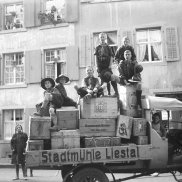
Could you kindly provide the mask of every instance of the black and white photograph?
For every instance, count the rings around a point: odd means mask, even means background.
[[[0,182],[92,182],[182,182],[182,0],[0,0]]]

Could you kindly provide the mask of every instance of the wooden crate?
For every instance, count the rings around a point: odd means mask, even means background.
[[[83,99],[80,100],[81,118],[113,118],[117,118],[118,110],[118,102],[116,97],[104,97],[100,98],[92,98],[88,101],[86,101]]]
[[[146,131],[147,121],[143,118],[133,118],[133,136],[145,136],[146,135]]]
[[[50,139],[50,130],[49,130],[51,126],[51,122],[50,117],[40,117],[30,116],[29,125],[29,136],[30,140],[33,139]]]
[[[121,138],[119,137],[92,137],[90,138],[85,138],[85,146],[86,148],[93,147],[100,147],[115,146],[120,146],[121,144]]]
[[[134,138],[134,143],[138,145],[147,145],[148,143],[148,136],[137,136],[135,137]]]
[[[28,140],[27,145],[27,151],[42,150],[43,150],[43,145],[44,141],[42,140]]]
[[[51,132],[51,149],[61,149],[76,148],[80,148],[80,134],[79,130],[61,130],[57,132]]]
[[[123,138],[130,139],[132,131],[133,118],[128,116],[120,115],[118,117],[117,123],[116,136]]]
[[[58,120],[58,125],[59,129],[74,129],[72,130],[78,129],[79,125],[78,127],[79,121],[78,123],[79,117],[79,110],[74,107],[63,107],[61,109],[57,109],[56,112],[56,113]]]
[[[138,115],[137,108],[137,104],[136,89],[136,85],[130,85],[128,86],[119,86],[118,89],[120,102],[122,103],[121,114],[124,115],[130,116],[133,117],[137,117]]]
[[[80,126],[80,132],[81,136],[93,137],[96,136],[116,136],[116,119],[80,119],[79,128]]]

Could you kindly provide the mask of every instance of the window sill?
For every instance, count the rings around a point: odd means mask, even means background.
[[[8,34],[12,33],[10,34],[14,33],[23,32],[27,32],[27,29],[25,28],[18,28],[20,29],[16,29],[12,30],[13,29],[9,30],[4,30],[0,31],[0,34]]]
[[[52,25],[54,24],[46,25],[41,25],[40,30],[50,29],[62,27],[66,27],[70,25],[67,23],[59,23],[61,24]]]
[[[167,66],[167,62],[165,61],[156,61],[154,62],[137,62],[140,64],[146,66]]]
[[[0,89],[8,89],[21,88],[26,88],[27,86],[27,84],[18,84],[16,85],[6,85],[0,86]]]

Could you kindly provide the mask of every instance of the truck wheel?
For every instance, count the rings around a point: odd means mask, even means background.
[[[100,182],[109,182],[109,181],[106,175],[105,174],[105,173],[98,169],[94,168],[84,168],[86,169],[82,169],[76,173],[73,177],[73,182],[97,182],[95,181]]]

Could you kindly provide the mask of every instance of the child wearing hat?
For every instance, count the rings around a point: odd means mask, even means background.
[[[77,107],[77,103],[72,99],[67,96],[67,94],[66,90],[64,86],[64,84],[69,82],[70,81],[68,77],[62,74],[60,75],[56,78],[56,83],[59,83],[54,87],[58,89],[61,94],[63,98],[63,105],[61,106],[72,106]]]
[[[59,89],[55,88],[55,83],[53,79],[51,78],[44,78],[41,82],[41,87],[45,90],[44,93],[44,99],[42,103],[41,104],[40,110],[36,113],[34,113],[34,115],[41,116],[49,116],[50,114],[51,120],[54,126],[49,129],[56,130],[58,129],[57,124],[56,108],[60,108],[63,104],[63,100],[62,96],[58,90]]]
[[[93,74],[94,74],[94,72],[93,67],[89,66],[86,69],[87,78],[86,76],[83,80],[82,87],[77,87],[79,86],[75,85],[75,89],[77,90],[78,96],[79,94],[81,98],[85,98],[85,99],[93,97],[101,97],[99,96],[103,95],[103,89],[100,85],[98,78],[95,78]]]

